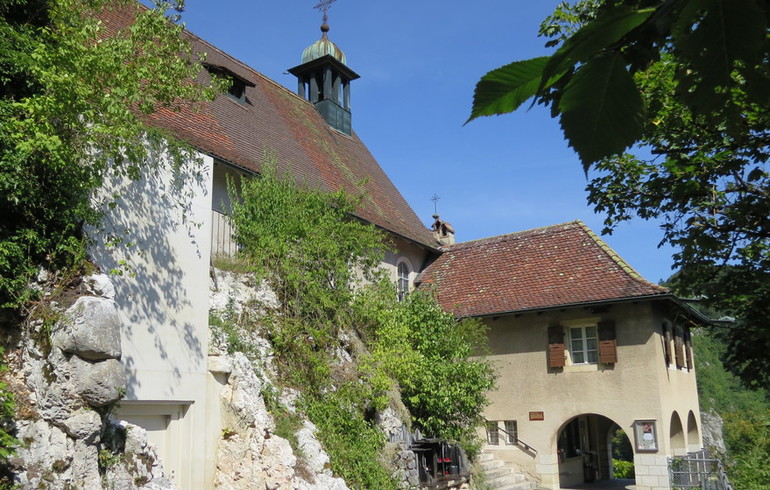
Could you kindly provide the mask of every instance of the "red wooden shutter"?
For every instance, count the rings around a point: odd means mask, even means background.
[[[617,363],[617,347],[615,325],[615,321],[602,321],[598,323],[599,349],[599,362],[605,364],[612,364]]]
[[[691,337],[691,333],[689,327],[685,331],[685,351],[687,367],[688,371],[692,370],[694,368],[694,364],[692,346]]]
[[[554,368],[564,367],[566,358],[565,354],[564,337],[564,330],[562,326],[552,326],[548,328],[548,338],[549,346],[548,357],[549,367]]]
[[[668,322],[663,322],[664,344],[664,351],[665,355],[666,365],[669,366],[673,363],[673,358],[671,346],[672,338],[672,333],[671,328]]]
[[[684,352],[684,335],[683,328],[679,325],[674,326],[674,336],[675,352],[676,364],[677,368],[682,368],[686,367],[685,357]]]

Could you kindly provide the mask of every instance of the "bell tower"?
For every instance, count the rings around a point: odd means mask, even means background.
[[[321,26],[322,35],[320,40],[304,49],[302,55],[301,64],[288,70],[292,74],[298,78],[298,94],[315,105],[317,109],[332,128],[349,135],[352,131],[350,104],[350,82],[360,76],[347,67],[345,56],[341,49],[328,38],[329,26],[326,12],[331,2],[320,2],[316,7],[324,10],[323,24]]]

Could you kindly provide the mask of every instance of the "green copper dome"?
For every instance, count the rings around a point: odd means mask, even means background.
[[[324,23],[321,27],[322,35],[321,39],[303,50],[301,61],[303,64],[326,55],[330,55],[342,63],[346,65],[346,57],[339,47],[328,39],[327,34],[329,30],[328,24]]]

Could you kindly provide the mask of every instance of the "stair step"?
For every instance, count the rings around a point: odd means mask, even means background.
[[[522,474],[513,472],[512,471],[505,474],[501,474],[493,476],[491,475],[487,475],[487,482],[507,482],[512,484],[515,483],[519,483],[527,480],[526,476]]]
[[[489,480],[493,480],[498,478],[510,476],[514,473],[513,469],[509,467],[500,467],[489,471],[485,471],[486,479]]]
[[[480,463],[481,468],[486,472],[490,470],[496,469],[505,466],[504,462],[500,460],[489,460],[491,461],[487,461]]]
[[[479,455],[478,454],[477,461],[480,463],[487,461],[490,461],[495,459],[493,454],[484,452]]]

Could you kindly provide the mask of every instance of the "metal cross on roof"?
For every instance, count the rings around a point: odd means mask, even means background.
[[[430,200],[434,202],[434,214],[438,214],[437,211],[437,204],[441,197],[434,193],[431,199]]]
[[[323,11],[323,22],[326,23],[328,19],[327,13],[328,9],[330,9],[332,5],[336,0],[320,0],[313,8]]]

